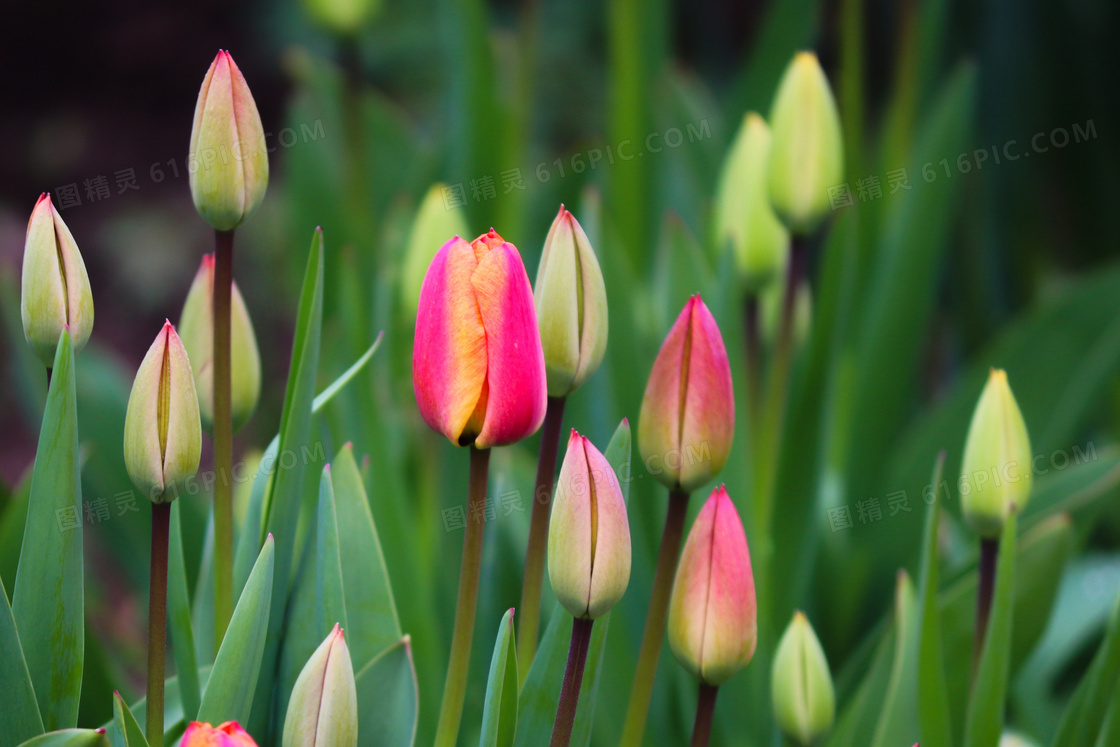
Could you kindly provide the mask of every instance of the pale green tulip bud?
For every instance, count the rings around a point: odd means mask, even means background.
[[[771,689],[775,719],[785,734],[807,747],[830,731],[835,718],[835,694],[827,660],[817,637],[805,615],[797,611],[778,644],[773,664]]]
[[[296,680],[289,702],[284,724],[282,743],[283,747],[353,747],[357,744],[358,730],[358,717],[355,681],[351,659],[342,629],[336,623],[333,630],[310,657]]]
[[[304,0],[303,4],[306,11],[314,22],[331,32],[343,36],[354,36],[382,6],[380,0]]]
[[[205,76],[197,101],[188,155],[188,167],[191,192],[197,211],[217,231],[231,231],[241,224],[261,203],[267,188],[269,172],[268,159],[263,126],[252,95],[242,74],[228,52],[221,50],[216,56]]]
[[[401,272],[401,300],[406,317],[415,318],[419,305],[420,292],[425,275],[436,254],[451,236],[467,236],[469,232],[462,210],[448,208],[444,196],[445,184],[436,183],[429,188],[414,218]]]
[[[992,369],[987,383],[975,408],[966,439],[959,488],[964,516],[981,537],[991,539],[999,536],[1005,521],[1013,509],[1021,512],[1029,499],[1032,480],[1032,459],[1030,443],[1026,425],[1003,370]]]
[[[214,409],[213,386],[213,321],[214,255],[210,254],[204,257],[190,289],[180,317],[179,332],[192,363],[203,427],[208,431],[212,430]],[[234,281],[231,296],[231,410],[233,429],[238,430],[250,417],[258,401],[261,387],[261,362],[255,333],[245,302]]]
[[[81,254],[71,233],[53,206],[49,194],[43,193],[35,205],[27,227],[22,273],[21,314],[26,340],[49,370],[53,365],[58,341],[63,328],[68,326],[72,336],[75,354],[82,349],[90,337],[94,318],[94,310],[90,284]]]
[[[174,327],[167,321],[146,354],[136,375],[127,406],[124,430],[124,455],[127,471],[134,484],[155,503],[170,502],[176,498],[185,480],[195,474],[199,465],[201,449],[201,432],[198,401],[188,355]]]
[[[774,213],[770,202],[768,182],[768,163],[771,144],[771,133],[764,119],[755,112],[749,112],[744,119],[724,163],[717,196],[716,213],[717,244],[721,251],[730,241],[740,271],[746,283],[748,292],[755,292],[771,284],[780,274],[789,245],[789,233]]]
[[[574,216],[562,204],[545,240],[534,289],[535,302],[546,368],[548,394],[553,397],[565,397],[575,391],[598,369],[605,352],[608,334],[608,308],[605,288],[599,264],[587,236]]]
[[[774,210],[794,235],[805,236],[814,230],[829,210],[828,189],[843,183],[843,145],[839,114],[830,86],[815,54],[811,52],[798,52],[787,68],[777,90],[770,115],[772,137],[769,164],[769,194]]]

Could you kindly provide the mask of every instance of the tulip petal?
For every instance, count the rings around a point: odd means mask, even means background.
[[[540,335],[548,368],[547,373],[550,391],[568,392],[578,373],[580,362],[580,305],[576,289],[580,287],[579,266],[571,220],[565,219],[566,210],[561,205],[561,213],[551,226],[540,261],[536,287],[537,298],[536,312],[541,324]]]
[[[548,547],[550,584],[563,607],[576,617],[586,617],[592,586],[592,537],[591,498],[587,454],[579,434],[572,430],[556,488],[549,527]]]
[[[487,242],[492,247],[481,255],[477,268],[470,279],[485,335],[488,397],[484,424],[474,444],[480,449],[513,443],[534,433],[543,422],[547,403],[546,380],[543,355],[531,287],[519,253],[512,244]]]
[[[610,464],[602,453],[592,445],[586,437],[582,437],[589,473],[589,481],[594,492],[595,523],[594,558],[591,569],[591,581],[588,600],[588,617],[594,620],[614,607],[626,591],[631,571],[631,540],[625,503],[618,479]]]
[[[718,489],[713,511],[710,571],[703,640],[702,667],[705,682],[714,684],[724,681],[746,664],[754,653],[757,637],[757,612],[753,574],[746,537],[739,515],[723,486]]]
[[[651,469],[661,469],[659,479],[668,484],[679,484],[680,468],[679,455],[681,442],[680,438],[681,412],[683,401],[682,375],[686,361],[685,357],[695,296],[688,301],[666,337],[655,361],[648,380],[640,411],[638,431],[638,445],[645,464]]]
[[[689,490],[703,485],[722,470],[729,456],[734,433],[734,396],[728,357],[718,326],[705,304],[696,295],[690,325],[689,360],[679,443],[680,481],[683,490]]]
[[[137,487],[154,501],[164,493],[163,456],[161,445],[159,418],[153,416],[160,410],[160,384],[167,343],[167,334],[169,325],[165,325],[146,353],[137,372],[126,410],[124,451],[126,464],[130,477]]]
[[[60,262],[65,285],[66,320],[70,328],[76,354],[84,347],[92,332],[94,312],[90,283],[84,263],[73,236],[60,216],[48,199],[47,203],[50,208],[57,242],[58,258]]]
[[[432,261],[421,288],[414,343],[413,362],[414,391],[420,412],[427,424],[457,445],[479,400],[487,374],[487,337],[470,280],[477,267],[474,249],[464,240],[456,237],[443,246]]]
[[[166,351],[164,376],[167,380],[168,392],[163,405],[166,409],[167,429],[163,463],[163,479],[166,486],[179,483],[196,472],[200,461],[201,447],[200,415],[193,376],[186,351],[173,326],[167,321],[164,328],[166,335]]]
[[[64,274],[60,272],[60,257],[58,251],[53,207],[48,194],[42,193],[28,222],[22,270],[21,311],[26,340],[49,368],[53,363],[58,339],[67,320],[67,294],[64,285]]]
[[[579,261],[582,293],[582,303],[580,327],[580,355],[579,364],[574,381],[580,386],[600,365],[605,354],[608,337],[608,304],[602,272],[595,253],[588,238],[581,225],[568,213],[573,228]]]
[[[225,57],[230,70],[231,94],[235,137],[231,143],[232,156],[239,167],[242,190],[242,215],[246,216],[253,212],[263,199],[269,175],[269,168],[262,123],[253,97],[245,79],[231,55],[225,51]]]

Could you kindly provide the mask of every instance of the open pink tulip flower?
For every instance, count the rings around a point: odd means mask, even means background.
[[[180,745],[184,747],[257,747],[256,743],[248,733],[235,721],[227,721],[215,727],[208,723],[195,721],[190,723],[183,735]]]
[[[617,476],[604,455],[586,438],[573,429],[556,488],[549,531],[548,554],[550,582],[560,603],[576,618],[594,620],[609,611],[622,597],[628,585],[631,567],[631,540],[625,503]]]
[[[754,580],[746,536],[738,513],[725,488],[721,486],[714,490],[700,512],[689,534],[681,556],[671,595],[668,626],[669,643],[677,659],[691,674],[707,685],[718,686],[747,664],[753,655],[757,640],[757,611]]]
[[[721,334],[713,316],[698,294],[688,301],[667,336],[653,366],[641,406],[638,431],[638,446],[648,470],[670,489],[688,492],[703,485],[720,472],[729,457],[733,438],[735,410],[730,364]]]
[[[531,286],[518,250],[492,230],[470,243],[456,236],[445,244],[432,260],[421,286],[413,352],[413,385],[418,407],[427,424],[457,445],[474,445],[478,450],[513,443],[537,432],[545,416],[547,399],[545,367]]]

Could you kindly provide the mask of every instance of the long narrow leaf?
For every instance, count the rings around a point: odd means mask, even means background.
[[[100,730],[71,728],[49,732],[22,743],[21,747],[108,747],[109,743],[105,733]]]
[[[516,733],[518,702],[518,673],[513,621],[515,609],[511,608],[503,615],[498,632],[491,661],[483,709],[480,747],[511,747]]]
[[[27,518],[11,606],[17,630],[21,631],[23,650],[45,729],[52,731],[76,726],[84,658],[83,518],[79,469],[77,409],[73,347],[68,329],[60,335],[36,455]]]
[[[114,730],[109,736],[111,744],[115,747],[148,747],[148,743],[142,729],[118,692],[114,692]]]
[[[170,541],[168,552],[168,587],[167,614],[184,715],[190,721],[197,716],[202,697],[198,677],[198,666],[193,629],[191,623],[191,608],[183,553],[180,502],[175,500],[171,508]]]
[[[3,706],[0,710],[0,747],[11,747],[44,732],[43,726],[34,692],[5,588],[0,579],[0,653],[0,702]]]
[[[407,635],[365,665],[356,675],[356,683],[359,720],[358,747],[409,747],[415,741],[418,712],[418,691],[410,641]]]
[[[940,502],[935,499],[927,508],[925,533],[923,545],[920,591],[922,601],[918,677],[918,698],[921,741],[932,747],[951,747],[952,741],[951,723],[943,659],[938,598],[939,580],[938,534],[940,514]],[[941,485],[944,465],[944,451],[937,458],[931,485]]]

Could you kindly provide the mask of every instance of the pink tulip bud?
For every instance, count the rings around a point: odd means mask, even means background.
[[[257,747],[256,743],[250,735],[235,721],[227,721],[214,728],[208,723],[195,721],[190,723],[183,735],[179,747]]]
[[[458,445],[472,444],[481,449],[513,443],[535,433],[544,419],[547,398],[544,360],[530,283],[518,250],[492,230],[470,244],[456,236],[442,247],[430,264],[421,287],[413,351],[413,382],[418,408],[428,425]]]
[[[554,495],[548,542],[548,563],[550,582],[559,601],[574,617],[593,620],[610,610],[620,600],[628,585],[631,566],[631,542],[625,503],[617,477],[608,461],[592,443],[573,429]]]
[[[746,536],[738,513],[725,488],[721,486],[714,490],[700,512],[690,532],[682,553],[674,582],[669,610],[668,631],[670,646],[681,665],[705,684],[718,686],[749,662],[754,653],[757,637],[757,613],[754,580]]]
[[[729,361],[720,331],[712,315],[699,295],[690,298],[669,333],[653,365],[640,411],[638,435],[639,450],[650,473],[670,488],[688,492],[704,484],[718,474],[729,457],[733,437],[735,408]]]

